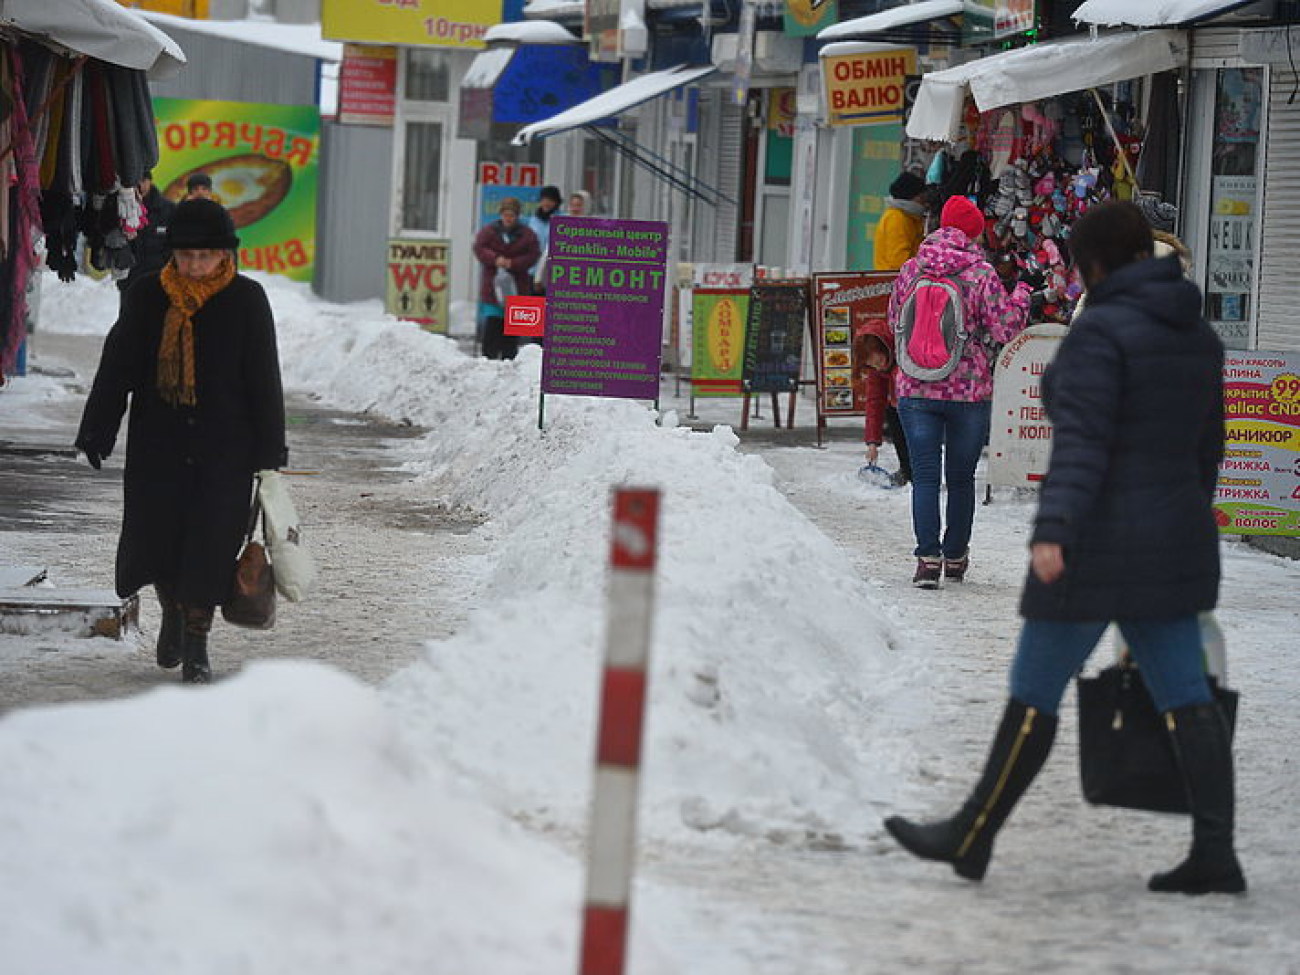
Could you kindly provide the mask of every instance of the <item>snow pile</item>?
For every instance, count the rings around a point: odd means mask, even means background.
[[[817,845],[859,841],[872,821],[871,806],[892,800],[906,729],[894,721],[886,734],[872,716],[909,689],[889,650],[889,627],[841,552],[775,491],[768,465],[736,451],[737,437],[727,428],[696,434],[631,402],[575,397],[548,397],[545,432],[537,430],[541,350],[528,345],[514,362],[494,363],[465,357],[452,341],[370,314],[366,306],[329,307],[300,287],[277,284],[273,289],[286,380],[351,409],[372,409],[431,428],[420,464],[436,497],[489,514],[493,559],[483,570],[481,609],[465,632],[430,648],[428,662],[391,682],[394,699],[452,761],[481,782],[505,809],[556,828],[581,829],[586,819],[603,627],[610,487],[621,484],[659,487],[663,493],[643,828],[660,839],[714,828]]]
[[[0,807],[5,832],[0,917],[5,920],[5,970],[16,972],[312,972],[343,973],[427,970],[430,958],[474,959],[473,966],[444,968],[512,973],[571,970],[571,938],[556,937],[578,915],[579,877],[573,861],[484,809],[452,777],[418,752],[371,690],[336,671],[311,664],[263,663],[202,693],[171,687],[127,701],[29,710],[0,723],[0,765],[6,772]]]

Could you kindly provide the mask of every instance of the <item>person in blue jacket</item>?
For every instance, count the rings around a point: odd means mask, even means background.
[[[980,881],[987,869],[995,836],[1049,756],[1062,695],[1112,621],[1117,623],[1166,722],[1188,795],[1193,834],[1190,854],[1178,867],[1149,878],[1152,892],[1243,893],[1247,886],[1234,849],[1234,779],[1229,730],[1206,678],[1197,614],[1215,607],[1220,581],[1219,539],[1212,506],[1224,435],[1221,342],[1201,315],[1201,291],[1185,278],[1177,256],[1155,258],[1152,230],[1132,202],[1111,202],[1089,209],[1073,227],[1069,244],[1090,296],[1043,379],[1043,399],[1054,428],[1052,452],[1031,537],[1030,566],[1019,605],[1024,621],[1010,675],[1010,694],[982,777],[963,806],[949,819],[927,825],[892,816],[884,825],[899,843],[918,857],[946,862],[961,876]]]

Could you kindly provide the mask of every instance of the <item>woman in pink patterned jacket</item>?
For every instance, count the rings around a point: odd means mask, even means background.
[[[957,367],[943,379],[925,382],[897,369],[895,381],[899,413],[911,454],[913,485],[912,508],[917,564],[913,582],[919,588],[938,589],[941,577],[954,581],[963,580],[969,563],[969,548],[975,505],[974,472],[987,437],[993,388],[991,343],[1006,344],[1027,325],[1030,287],[1020,282],[1009,293],[979,246],[984,230],[984,214],[967,198],[954,195],[942,208],[940,228],[925,238],[915,258],[902,265],[889,306],[889,325],[896,327],[903,304],[917,279],[925,274],[957,280],[962,296],[964,326],[969,336]],[[940,517],[941,474],[947,485],[946,530]]]

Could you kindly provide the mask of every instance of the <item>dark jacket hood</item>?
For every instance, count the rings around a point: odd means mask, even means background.
[[[1109,275],[1088,292],[1088,309],[1097,308],[1109,304],[1138,307],[1142,312],[1169,327],[1183,329],[1194,329],[1202,318],[1201,292],[1194,283],[1186,279],[1177,255],[1142,260],[1126,265]]]

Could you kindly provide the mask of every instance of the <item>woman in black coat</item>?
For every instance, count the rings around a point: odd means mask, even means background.
[[[1070,249],[1090,291],[1087,310],[1076,320],[1044,378],[1044,402],[1055,429],[1052,453],[1031,541],[1031,564],[1020,605],[1025,619],[1010,676],[1010,696],[982,778],[961,810],[949,820],[923,826],[892,816],[885,826],[906,849],[920,857],[949,862],[959,875],[979,881],[987,868],[995,835],[1045,762],[1054,738],[1061,695],[1112,621],[1117,623],[1167,724],[1186,786],[1193,819],[1192,852],[1178,868],[1152,876],[1147,887],[1155,892],[1242,893],[1246,885],[1233,845],[1234,793],[1229,731],[1207,681],[1197,614],[1216,604],[1220,575],[1218,534],[1211,507],[1223,444],[1222,344],[1202,318],[1200,289],[1185,279],[1177,257],[1153,258],[1153,234],[1135,205],[1111,202],[1088,211],[1071,230]]]
[[[283,399],[273,316],[262,286],[235,272],[234,249],[239,245],[229,213],[213,200],[180,202],[167,227],[172,256],[161,272],[145,275],[126,293],[119,317],[108,336],[75,443],[96,469],[112,451],[129,397],[130,411],[124,483],[124,515],[117,556],[115,589],[124,597],[152,582],[164,611],[157,648],[157,664],[168,669],[183,663],[183,681],[201,683],[211,680],[206,643],[215,608],[229,596],[235,563],[247,525],[255,471],[282,467],[287,461]]]

